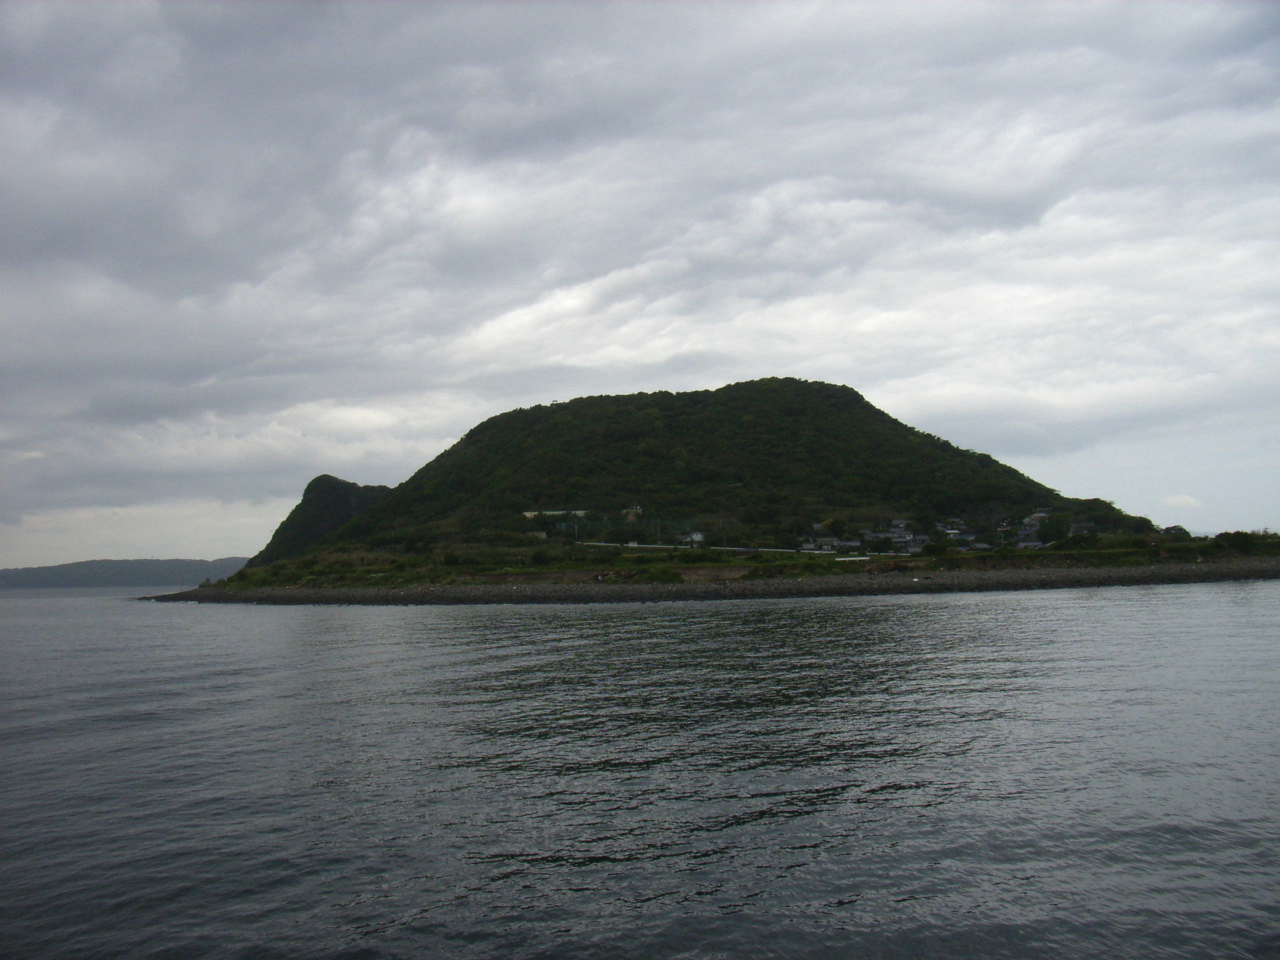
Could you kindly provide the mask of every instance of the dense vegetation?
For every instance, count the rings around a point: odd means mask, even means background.
[[[854,527],[906,516],[921,522],[959,516],[990,523],[1042,507],[1057,508],[1111,526],[1131,520],[1106,502],[1070,500],[987,456],[962,449],[896,421],[847,387],[788,379],[767,379],[707,391],[585,398],[565,403],[511,411],[485,421],[344,529],[343,540],[419,552],[443,541],[494,540],[499,533],[528,533],[522,511],[588,511],[595,519],[617,522],[628,508],[640,508],[641,529],[653,535],[697,528],[727,541],[786,547],[820,523]]]
[[[328,475],[320,475],[308,484],[298,505],[279,526],[264,549],[248,561],[247,567],[262,566],[280,560],[304,554],[378,501],[391,490],[385,486],[363,486]]]
[[[983,454],[968,451],[898,422],[848,387],[790,379],[766,379],[705,391],[598,397],[511,411],[485,421],[395,489],[361,487],[327,476],[311,482],[302,501],[251,565],[295,559],[277,574],[282,581],[301,576],[304,564],[368,569],[370,564],[435,576],[451,567],[485,568],[511,561],[544,565],[586,563],[596,556],[582,541],[676,543],[696,532],[711,546],[793,549],[817,531],[840,539],[905,518],[917,530],[933,531],[940,521],[959,520],[994,537],[1001,524],[1040,510],[1050,513],[1049,525],[1088,522],[1101,532],[1149,532],[1150,521],[1126,515],[1106,501],[1069,499]]]

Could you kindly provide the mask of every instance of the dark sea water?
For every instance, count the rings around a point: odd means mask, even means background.
[[[198,606],[136,603],[108,591],[0,593],[0,955],[9,958],[1110,958],[1280,958],[1280,581],[948,596],[599,606],[419,608]]]

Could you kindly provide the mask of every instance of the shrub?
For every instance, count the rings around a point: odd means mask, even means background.
[[[636,582],[653,583],[679,583],[685,580],[677,569],[670,564],[663,563],[653,565],[643,571],[635,578]]]

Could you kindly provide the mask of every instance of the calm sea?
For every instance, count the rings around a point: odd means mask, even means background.
[[[109,591],[0,593],[0,956],[16,958],[963,958],[1280,958],[1280,581],[948,596],[590,606],[422,608],[197,606],[136,603]]]

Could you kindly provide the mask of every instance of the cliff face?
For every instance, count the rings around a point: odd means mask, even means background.
[[[818,523],[849,526],[877,518],[1021,517],[1043,507],[1112,527],[1134,520],[1104,501],[1071,500],[986,455],[965,450],[896,421],[847,386],[776,378],[729,385],[718,390],[595,397],[507,412],[483,422],[395,489],[361,487],[330,477],[319,477],[252,566],[298,555],[323,541],[355,548],[420,553],[451,542],[492,542],[529,535],[525,512],[587,511],[596,517],[644,517],[646,522],[673,521],[720,531],[725,537],[760,543],[792,537]]]
[[[356,516],[371,507],[391,491],[387,486],[364,486],[327,475],[321,475],[312,480],[305,489],[301,500],[276,530],[265,548],[244,565],[249,568],[264,565],[303,554],[338,530]]]

